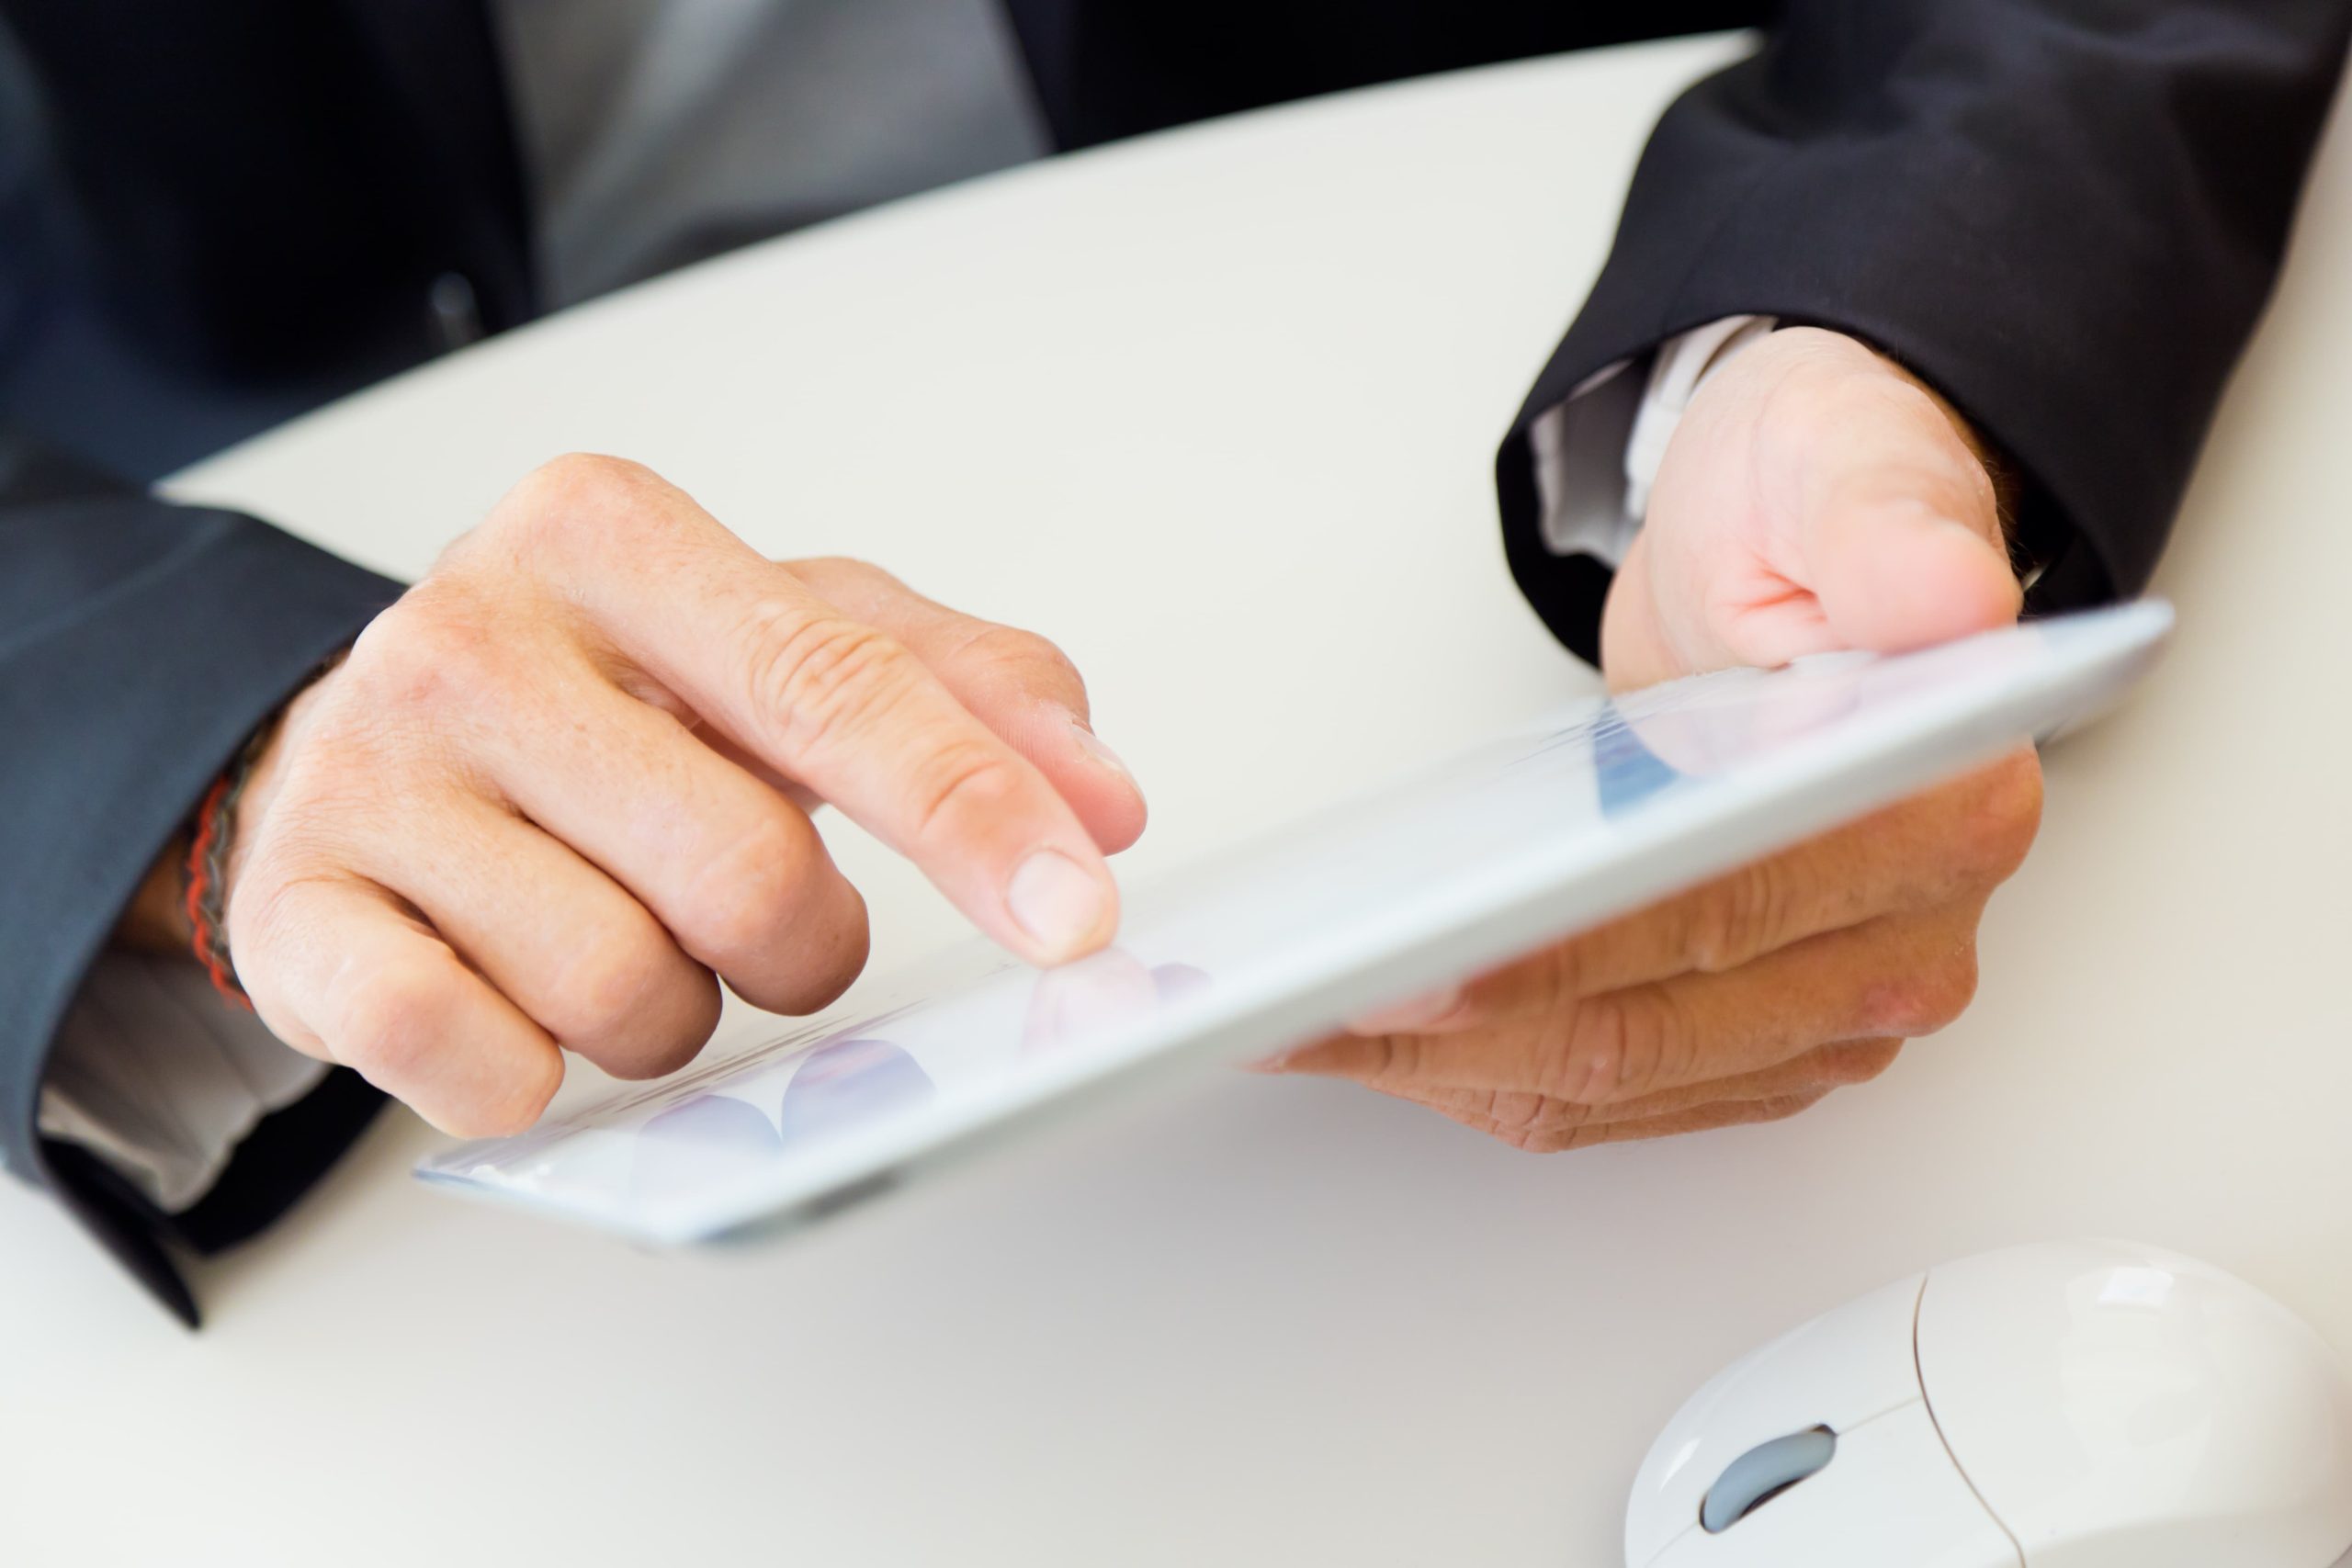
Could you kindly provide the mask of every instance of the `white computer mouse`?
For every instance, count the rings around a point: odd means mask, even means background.
[[[1931,1269],[1834,1310],[1733,1364],[1693,1395],[1668,1426],[1642,1464],[1626,1515],[1627,1568],[2327,1568],[2352,1561],[2352,1376],[2318,1334],[2273,1299],[2213,1267],[2144,1246],[2094,1242],[2018,1247]]]

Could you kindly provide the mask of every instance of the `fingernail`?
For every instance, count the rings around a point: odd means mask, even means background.
[[[1435,1023],[1457,1009],[1463,1000],[1463,988],[1456,985],[1361,1015],[1351,1026],[1355,1032],[1369,1033],[1406,1032]]]
[[[1103,890],[1096,879],[1067,855],[1050,849],[1034,852],[1016,868],[1006,888],[1006,902],[1014,919],[1042,950],[1048,960],[1057,961],[1072,955],[1101,928],[1106,914]]]
[[[1118,755],[1090,729],[1078,721],[1072,720],[1071,729],[1081,750],[1093,761],[1121,779],[1140,795],[1141,792],[1132,773]]]

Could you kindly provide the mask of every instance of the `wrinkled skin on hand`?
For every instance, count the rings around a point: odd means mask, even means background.
[[[1340,1076],[1419,1103],[1524,1149],[1548,1151],[1784,1118],[1891,1066],[1904,1042],[1946,1026],[1966,1007],[1976,983],[1976,932],[1992,892],[2022,863],[2040,820],[2039,760],[2026,748],[1986,769],[1473,981],[1361,1020],[1351,1032],[1278,1058],[1273,1069]],[[1811,328],[1775,332],[1721,367],[1694,398],[1665,456],[1644,525],[1613,584],[1603,616],[1603,670],[1617,691],[1736,664],[1773,667],[1811,652],[1913,649],[2014,622],[2022,598],[2006,547],[1994,467],[1957,413],[1897,366],[1852,339]]]
[[[658,1076],[691,1060],[716,1025],[721,979],[756,1005],[791,1013],[820,1009],[849,986],[868,953],[865,904],[833,863],[808,813],[829,802],[922,868],[975,924],[1021,957],[1049,964],[1101,949],[1116,928],[1117,895],[1103,856],[1137,838],[1146,808],[1133,779],[1091,733],[1083,682],[1044,638],[947,610],[863,562],[769,562],[650,470],[612,458],[574,456],[537,470],[362,634],[345,660],[293,702],[238,804],[227,882],[226,927],[238,975],[265,1023],[296,1049],[354,1067],[443,1129],[470,1136],[514,1133],[533,1122],[560,1082],[567,1051],[624,1077]]]

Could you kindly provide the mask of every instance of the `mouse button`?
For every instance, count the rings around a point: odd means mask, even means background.
[[[2352,1539],[2352,1382],[2328,1345],[2283,1305],[2220,1269],[2162,1250],[2113,1241],[2013,1247],[1933,1269],[1920,1306],[1919,1348],[1927,1401],[1959,1467],[2038,1564],[2127,1560],[2136,1567],[2326,1561]]]
[[[1882,1416],[1838,1438],[1835,1456],[1824,1469],[1755,1506],[1728,1528],[1713,1534],[1694,1524],[1652,1562],[1649,1568],[2022,1568],[2016,1548],[1953,1466],[1924,1405],[1916,1402]]]
[[[1644,1564],[1698,1519],[1703,1496],[1734,1461],[1759,1444],[1820,1425],[1840,1434],[1920,1395],[1912,1333],[1917,1300],[1927,1275],[1921,1272],[1838,1307],[1735,1362],[1693,1394],[1663,1430],[1639,1469],[1627,1511],[1627,1562]]]
[[[1825,1469],[1835,1457],[1837,1438],[1827,1427],[1816,1427],[1762,1442],[1732,1461],[1703,1496],[1701,1508],[1701,1527],[1709,1533],[1719,1533],[1741,1520],[1759,1506]]]

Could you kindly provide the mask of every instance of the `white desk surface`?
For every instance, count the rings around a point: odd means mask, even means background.
[[[2339,117],[2276,310],[2223,412],[2160,585],[2183,609],[2177,650],[2131,708],[2052,756],[2043,841],[1990,915],[1977,1007],[1875,1083],[1779,1126],[1537,1159],[1347,1086],[1228,1076],[1061,1132],[783,1249],[662,1258],[424,1190],[406,1175],[433,1135],[390,1115],[289,1224],[198,1276],[209,1327],[183,1336],[41,1202],[0,1193],[0,1555],[11,1563],[310,1562],[1612,1563],[1630,1474],[1656,1428],[1697,1382],[1768,1334],[1906,1270],[2012,1239],[2123,1233],[2203,1255],[2278,1292],[2352,1348],[2352,1032],[2345,1012],[2352,575],[2352,141]],[[175,492],[244,505],[369,562],[412,574],[532,463],[571,447],[626,452],[664,470],[766,550],[871,556],[943,598],[1055,636],[1090,674],[1102,731],[1140,772],[1156,813],[1131,866],[1144,874],[1531,711],[1586,682],[1522,607],[1503,569],[1488,485],[1491,447],[1599,264],[1645,131],[1673,91],[1736,47],[1717,38],[1471,73],[1283,110],[1017,173],[764,247],[514,334],[307,420],[183,476]],[[876,911],[877,964],[913,957],[953,932],[948,913],[912,875],[843,844]]]

